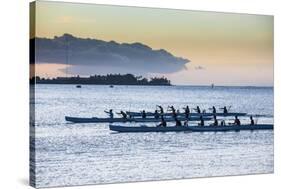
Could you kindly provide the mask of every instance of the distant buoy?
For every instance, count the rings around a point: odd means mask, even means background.
[[[111,85],[110,84],[110,88],[113,88],[115,86]]]
[[[76,88],[81,88],[83,86],[79,85],[76,85]]]

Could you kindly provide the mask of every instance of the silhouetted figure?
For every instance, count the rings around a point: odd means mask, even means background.
[[[187,118],[184,122],[184,126],[188,127],[188,120]]]
[[[167,125],[166,121],[165,121],[163,116],[161,116],[161,123],[157,126],[159,127],[163,126],[161,127],[166,127]]]
[[[216,109],[213,105],[212,109],[212,113],[215,114],[216,114]]]
[[[168,108],[173,112],[171,113],[176,113],[176,111],[174,107],[175,106],[169,106]]]
[[[172,117],[176,119],[177,117],[177,113],[176,112],[172,112]]]
[[[180,122],[177,118],[176,118],[175,117],[176,126],[182,126],[181,120]]]
[[[121,111],[119,111],[121,112],[116,114],[121,114],[124,119],[127,119],[127,114],[125,112]]]
[[[200,107],[198,105],[195,110],[196,110],[197,113],[201,113]]]
[[[187,118],[188,119],[190,115],[188,114],[190,113],[185,112],[185,118]]]
[[[158,105],[156,106],[160,109],[160,113],[163,114],[164,112],[164,110],[162,106]]]
[[[141,113],[142,113],[142,118],[146,118],[146,113],[144,109]]]
[[[224,106],[223,111],[224,114],[227,114],[228,112],[227,108],[225,107],[227,106]]]
[[[190,111],[189,106],[186,106],[186,108],[184,108],[185,112],[185,117],[188,118],[189,118]]]
[[[108,116],[112,119],[114,117],[113,110],[111,109],[108,111],[103,111],[108,114],[110,115]]]
[[[223,119],[220,124],[221,126],[225,126],[225,121]]]
[[[254,121],[252,116],[250,116],[250,125],[255,125]]]
[[[215,115],[214,117],[214,124],[212,125],[217,126],[218,126],[218,121]]]
[[[202,114],[200,117],[200,121],[199,126],[204,126],[204,120]]]
[[[154,114],[154,118],[157,119],[159,119],[159,114],[157,110],[155,110]]]
[[[240,126],[241,124],[240,119],[239,121],[237,114],[235,117],[234,125],[236,125]]]

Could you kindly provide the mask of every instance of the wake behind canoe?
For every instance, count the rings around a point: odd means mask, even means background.
[[[110,130],[120,132],[181,132],[185,131],[196,132],[215,132],[224,131],[222,132],[231,131],[250,130],[273,130],[273,125],[271,124],[259,124],[257,125],[244,125],[236,126],[238,125],[222,126],[202,126],[204,127],[198,126],[192,126],[188,127],[184,126],[180,126],[176,127],[177,126],[167,127],[153,127],[141,126],[137,127],[114,125],[109,125]]]
[[[74,117],[65,116],[65,120],[69,122],[76,123],[105,123],[124,122],[160,122],[161,120],[160,118],[156,119],[157,118],[127,118],[129,119],[121,118],[100,118],[94,117],[90,118]],[[188,118],[189,121],[198,121],[201,119],[198,117],[192,117]],[[164,118],[166,122],[174,122],[175,120],[174,118],[170,117],[168,118]],[[185,121],[186,119],[185,117],[178,117],[178,120],[181,121]],[[207,121],[212,119],[213,118],[207,117],[202,118]]]

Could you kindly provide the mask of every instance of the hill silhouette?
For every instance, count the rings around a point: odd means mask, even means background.
[[[49,38],[39,38],[31,39],[31,44],[35,44],[35,60],[30,62],[41,63],[47,63],[66,64],[71,65],[72,75],[89,75],[93,73],[97,74],[107,74],[106,70],[110,69],[112,73],[119,73],[123,74],[128,73],[139,74],[144,75],[141,73],[169,73],[178,71],[185,68],[185,64],[189,62],[189,60],[185,58],[175,56],[163,49],[156,50],[144,44],[138,42],[132,43],[118,43],[114,41],[106,41],[90,38],[80,38],[69,34],[65,34],[61,36],[55,36],[53,39]],[[105,70],[103,72],[99,73],[93,71]]]

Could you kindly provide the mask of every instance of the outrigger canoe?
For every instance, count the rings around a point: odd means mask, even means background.
[[[113,131],[122,132],[181,132],[185,131],[194,132],[223,132],[230,131],[251,130],[273,130],[273,125],[271,124],[259,124],[255,125],[244,125],[236,126],[238,125],[220,126],[188,126],[190,127],[184,126],[176,126],[158,127],[138,126],[132,127],[134,126],[127,126],[113,125],[109,125],[109,129]]]
[[[242,113],[231,112],[227,113],[190,113],[189,116],[195,116],[199,117],[201,116],[205,117],[217,115],[216,116],[228,117],[229,116],[245,116],[248,114],[246,113]],[[126,114],[132,117],[138,117],[142,116],[142,113],[140,112],[128,112],[127,110]],[[162,113],[164,114],[159,113],[159,115],[168,116],[173,116],[173,114],[171,113]],[[150,112],[146,112],[146,116],[154,116],[155,114],[156,113]],[[185,113],[179,113],[176,115],[181,116],[185,116]]]
[[[70,122],[77,123],[105,123],[122,122],[126,122],[126,119],[122,118],[101,118],[93,117],[89,118],[73,117],[65,116],[65,120]]]
[[[153,118],[130,118],[126,119],[122,118],[99,118],[95,117],[89,118],[73,117],[65,116],[65,120],[70,122],[77,123],[105,123],[124,122],[159,122],[161,121],[160,117],[159,119]],[[200,119],[200,117],[192,117],[188,118],[189,121],[199,121]],[[176,120],[175,119],[171,117],[167,118],[164,118],[164,120],[168,122],[172,122]],[[185,117],[178,117],[177,119],[180,121],[185,121],[186,119]],[[203,119],[206,121],[213,119],[210,117],[204,117]]]

